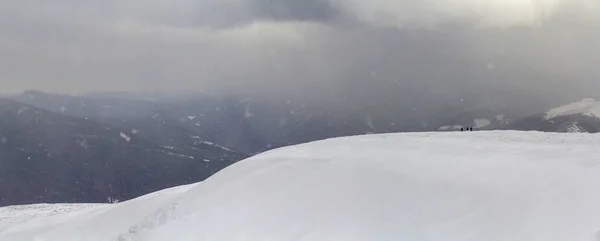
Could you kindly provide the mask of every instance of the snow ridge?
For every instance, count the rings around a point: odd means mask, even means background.
[[[475,128],[479,129],[482,128],[489,126],[491,123],[491,121],[487,119],[483,118],[479,119],[475,119],[474,122],[475,124]]]
[[[83,213],[63,214],[20,222],[0,223],[0,241],[39,241],[43,240],[78,241],[111,241],[116,240],[139,241],[208,241],[212,240],[245,241],[279,240],[304,241],[338,240],[373,241],[395,240],[464,241],[496,240],[501,241],[595,241],[600,230],[600,152],[600,135],[505,131],[441,132],[373,135],[340,138],[281,148],[252,157],[226,168],[200,184],[155,193],[134,200],[92,209]],[[15,209],[0,209],[0,213],[11,217]]]
[[[576,115],[579,114],[591,117],[600,118],[600,102],[593,99],[587,98],[589,99],[584,99],[580,101],[561,106],[550,110],[546,113],[545,118],[547,120],[562,116]]]
[[[570,133],[581,133],[586,132],[580,127],[578,122],[576,122],[572,123],[567,129],[567,132]]]

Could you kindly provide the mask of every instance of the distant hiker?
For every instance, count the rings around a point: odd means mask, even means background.
[[[461,128],[461,132],[464,132],[464,128]]]
[[[471,126],[470,131],[473,131],[473,127],[472,128]]]

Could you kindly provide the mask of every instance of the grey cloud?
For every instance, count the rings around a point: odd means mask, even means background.
[[[288,21],[317,21],[326,22],[336,18],[339,14],[339,11],[333,7],[331,3],[327,0],[306,0],[302,1],[294,0],[252,0],[252,5],[254,10],[258,15],[268,19]]]
[[[53,1],[23,0],[2,3],[0,9],[0,79],[4,92],[37,89],[58,92],[80,92],[102,90],[202,90],[228,94],[293,96],[319,98],[333,102],[351,99],[372,106],[410,101],[433,103],[464,100],[493,105],[529,97],[557,102],[597,95],[594,90],[600,87],[599,74],[594,64],[600,62],[600,49],[595,47],[600,40],[597,2],[546,0],[525,1],[490,0],[486,6],[475,0],[403,1],[379,0],[370,1],[354,0],[201,0],[93,0],[89,1],[59,0]]]
[[[559,18],[565,18],[569,21],[582,21],[587,23],[599,20],[598,13],[600,13],[600,2],[585,0],[489,0],[484,1],[474,0],[448,0],[416,1],[396,1],[380,0],[372,1],[350,0],[330,0],[337,8],[341,9],[348,15],[353,16],[360,21],[377,26],[383,26],[405,28],[429,28],[443,26],[450,24],[458,24],[479,27],[505,27],[531,25],[541,25]]]

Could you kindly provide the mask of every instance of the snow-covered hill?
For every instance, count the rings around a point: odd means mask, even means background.
[[[524,118],[513,123],[509,127],[509,129],[522,130],[533,130],[551,132],[574,132],[583,133],[581,132],[595,133],[600,132],[600,102],[593,99],[583,99],[583,100],[557,107],[549,110],[545,113],[531,116]]]
[[[436,129],[438,131],[460,131],[461,128],[474,128],[474,130],[495,130],[504,129],[514,119],[519,119],[518,115],[505,109],[498,109],[496,110],[471,110],[463,111],[457,114],[453,115],[441,122],[442,126]]]
[[[171,240],[200,241],[211,240],[246,241],[281,240],[291,241],[336,240],[385,240],[470,241],[493,240],[520,241],[542,240],[547,241],[597,241],[600,225],[600,135],[502,131],[490,132],[424,133],[362,136],[334,139],[274,150],[237,163],[199,184],[163,191],[120,204],[88,207],[72,212],[50,215],[46,212],[30,218],[13,221],[26,207],[0,208],[0,241],[73,241],[77,240],[98,241],[120,240],[145,241]]]
[[[600,102],[593,99],[583,99],[583,100],[562,106],[549,110],[546,114],[545,119],[549,120],[550,119],[562,116],[577,115],[582,115],[591,117],[600,118]]]

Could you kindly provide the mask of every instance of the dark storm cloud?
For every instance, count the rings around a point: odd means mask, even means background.
[[[593,91],[600,87],[600,75],[594,63],[600,62],[599,43],[600,3],[586,0],[490,0],[485,2],[473,0],[401,1],[389,0],[103,0],[78,1],[74,0],[21,0],[0,3],[0,80],[4,92],[34,89],[61,92],[80,92],[102,90],[207,90],[229,94],[299,96],[340,100],[350,98],[374,102],[439,101],[477,100],[481,103],[494,103],[522,96],[560,100],[598,95]]]

